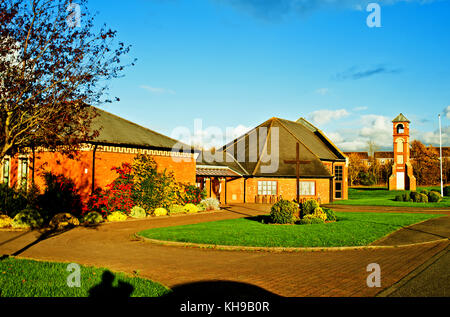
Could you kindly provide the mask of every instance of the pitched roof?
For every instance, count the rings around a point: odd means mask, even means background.
[[[347,156],[353,155],[357,155],[360,159],[368,159],[369,157],[368,152],[345,152],[343,153]]]
[[[391,122],[406,122],[410,123],[410,121],[401,113]]]
[[[220,159],[221,163],[244,175],[253,176],[291,177],[296,175],[296,169],[295,164],[289,164],[285,161],[292,161],[296,159],[296,144],[299,143],[300,153],[300,160],[305,161],[310,161],[310,163],[300,165],[300,177],[331,177],[329,170],[323,165],[322,160],[344,161],[345,157],[318,129],[311,125],[306,120],[303,122],[295,122],[278,118],[271,118],[250,131],[221,148],[216,154]],[[268,171],[267,168],[272,165],[277,167],[275,171]],[[278,136],[277,140],[274,138]]]
[[[394,158],[394,153],[391,151],[377,151],[379,152],[374,152],[374,158],[383,159],[390,158]]]
[[[97,112],[97,116],[92,120],[91,129],[99,131],[99,135],[89,142],[95,143],[125,146],[133,146],[146,148],[163,149],[172,149],[177,144],[183,144],[178,141],[161,134],[120,117],[100,109],[92,107],[93,111]],[[186,149],[191,147],[184,145]]]

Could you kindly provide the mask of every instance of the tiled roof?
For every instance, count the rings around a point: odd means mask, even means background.
[[[213,166],[197,165],[196,170],[196,175],[199,176],[207,176],[226,177],[230,177],[241,176],[240,174],[227,167],[217,166]]]
[[[380,159],[390,158],[394,158],[394,153],[391,151],[386,151],[384,152],[376,152],[374,153],[374,157]]]

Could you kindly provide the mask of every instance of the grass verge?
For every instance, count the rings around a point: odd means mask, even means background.
[[[337,213],[338,221],[333,223],[306,225],[280,225],[268,224],[268,216],[264,216],[226,220],[188,225],[150,229],[137,233],[145,238],[167,241],[186,242],[204,244],[264,247],[332,247],[355,246],[365,246],[402,227],[437,217],[442,215],[416,214],[404,213],[400,214],[390,213]]]
[[[115,297],[159,297],[167,294],[171,291],[162,285],[144,278],[129,276],[123,273],[112,273],[106,269],[84,266],[80,266],[80,281],[81,287],[68,287],[67,282],[69,275],[74,271],[67,271],[68,263],[43,262],[10,257],[0,261],[0,297],[90,297],[106,296]]]

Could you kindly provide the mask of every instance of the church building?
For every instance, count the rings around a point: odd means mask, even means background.
[[[239,203],[273,203],[282,198],[291,200],[299,198],[301,200],[312,198],[316,199],[323,203],[329,203],[336,200],[348,199],[348,165],[346,157],[321,131],[303,118],[295,122],[278,118],[271,118],[245,134],[219,149],[212,155],[204,153],[197,158],[197,185],[206,189],[208,196],[218,198],[222,204]],[[214,156],[214,160],[207,156]]]
[[[42,176],[44,172],[50,171],[56,174],[62,174],[73,180],[81,195],[85,200],[97,187],[104,188],[114,180],[117,176],[116,172],[110,169],[120,166],[124,163],[132,163],[137,154],[147,154],[153,157],[161,171],[165,169],[174,173],[175,179],[180,182],[195,184],[196,170],[195,153],[187,151],[181,152],[173,152],[172,148],[180,142],[100,109],[92,108],[97,114],[91,125],[93,131],[100,131],[98,136],[82,145],[78,152],[71,158],[58,152],[51,152],[41,148],[23,150],[21,154],[13,157],[7,157],[3,159],[0,175],[0,181],[13,187],[29,188],[33,182],[42,190],[45,186]]]

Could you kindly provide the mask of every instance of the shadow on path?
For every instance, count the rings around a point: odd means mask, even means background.
[[[172,292],[164,296],[164,298],[176,299],[189,298],[200,298],[229,299],[251,299],[258,298],[259,300],[264,299],[276,299],[281,297],[264,289],[254,285],[239,282],[227,281],[204,281],[178,285],[172,288]]]

